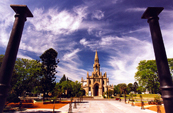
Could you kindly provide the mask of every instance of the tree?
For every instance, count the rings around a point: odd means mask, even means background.
[[[133,84],[131,83],[130,82],[127,86],[127,94],[129,94],[132,90],[133,92]]]
[[[19,94],[18,96],[19,93],[18,90],[14,90],[16,89],[14,84],[18,82],[17,77],[18,77],[17,73],[13,70],[11,82],[10,84],[11,84],[10,90],[9,90],[6,102],[6,105],[9,103],[13,102],[16,103],[20,102],[20,99],[18,98]],[[19,91],[21,91],[20,89]]]
[[[104,93],[108,96],[106,97],[109,97],[110,99],[110,96],[111,98],[114,93],[114,91],[113,90],[109,90]]]
[[[125,83],[121,83],[116,86],[119,88],[120,92],[120,94],[123,94],[124,92],[125,89],[126,91],[127,85]]]
[[[114,85],[114,94],[120,94],[120,89],[119,89],[118,85]]]
[[[64,74],[59,83],[63,83],[62,82],[67,80],[65,74]]]
[[[44,102],[45,94],[46,93],[51,92],[54,88],[56,83],[55,80],[56,79],[55,74],[57,73],[56,70],[57,65],[59,62],[59,60],[57,60],[57,56],[58,54],[54,49],[50,48],[51,49],[46,50],[40,57],[42,64],[41,69],[42,67],[42,77],[40,82],[40,86],[38,88],[40,91],[41,92],[43,93],[43,100]]]
[[[143,94],[141,93],[145,91],[145,88],[142,86],[139,86],[137,89],[138,94]]]
[[[31,92],[33,91],[34,87],[38,85],[38,83],[40,76],[41,66],[40,62],[39,62],[35,60],[24,59],[18,58],[15,63],[14,69],[11,82],[12,89],[11,89],[14,94],[15,92],[18,96],[22,96],[22,95],[24,91]]]
[[[58,98],[59,96],[61,99],[62,96],[67,97],[78,97],[83,95],[83,89],[81,87],[81,83],[77,81],[74,82],[70,80],[66,81],[68,80],[64,81],[61,83],[56,83],[56,85],[53,92],[54,92],[54,96]]]
[[[72,97],[78,97],[82,95],[82,92],[81,83],[77,81],[73,82],[71,82],[72,90],[71,88],[71,93]]]
[[[169,58],[168,60],[168,64],[170,69],[171,75],[173,75],[173,58]]]
[[[41,65],[40,62],[36,61],[37,60],[32,60],[20,58],[17,58],[15,64],[12,75],[12,78],[10,83],[11,87],[10,86],[9,93],[7,98],[7,102],[18,102],[21,100],[17,97],[19,96],[23,96],[24,93],[22,92],[26,91],[28,92],[32,92],[34,88],[37,84],[40,76]],[[4,55],[0,55],[0,66],[1,66],[3,59]]]
[[[66,79],[65,73],[62,78],[61,78],[59,83],[57,83],[53,92],[55,95],[55,96],[60,97],[63,95],[63,97],[71,97],[72,96],[71,92],[72,94],[72,85],[73,85],[72,81],[67,78]],[[59,96],[56,95],[59,94]],[[59,85],[59,89],[58,87]],[[61,93],[58,93],[59,92]]]
[[[137,91],[138,85],[138,83],[136,82],[134,82],[133,89],[135,93],[135,96]]]
[[[4,55],[2,53],[0,56],[0,67],[1,67]]]
[[[135,74],[135,78],[139,83],[140,86],[144,86],[144,87],[149,89],[152,93],[159,93],[160,91],[159,87],[160,85],[159,81],[157,68],[155,60],[147,60],[149,61],[144,60],[142,62],[141,60],[137,68],[138,71]]]
[[[60,83],[62,87],[62,89],[64,96],[66,96],[67,97],[70,93],[70,91],[72,87],[71,86],[71,82],[69,81],[62,81],[64,82]]]
[[[60,83],[56,83],[56,84],[53,91],[54,97],[57,98],[61,97],[61,96],[63,93],[62,85]],[[61,101],[61,98],[60,99]]]
[[[17,60],[16,60],[12,75],[12,78],[10,84],[11,85],[7,99],[7,102],[18,102],[21,100],[17,97],[22,96],[23,96],[24,92],[24,91],[31,92],[32,92],[34,88],[37,84],[39,79],[40,74],[39,74],[41,69],[41,65],[38,61],[34,60],[25,59],[21,58],[17,58]],[[0,55],[0,61],[1,63],[4,55]]]
[[[120,89],[120,92],[124,94],[125,104],[126,102],[126,97],[127,89],[127,85],[124,83],[120,83],[122,84],[118,84]]]

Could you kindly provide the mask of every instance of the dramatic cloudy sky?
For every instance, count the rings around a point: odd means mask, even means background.
[[[33,14],[34,18],[28,18],[25,24],[21,41],[18,53],[18,58],[38,59],[41,54],[46,50],[53,47],[58,53],[58,57],[60,60],[57,70],[57,80],[58,82],[64,73],[69,79],[81,81],[81,77],[86,78],[87,70],[91,76],[93,69],[94,57],[96,49],[98,52],[102,74],[106,71],[110,81],[110,84],[126,83],[135,82],[134,77],[139,61],[147,59],[155,59],[154,54],[149,27],[146,19],[140,19],[147,7],[164,7],[164,9],[160,15],[160,25],[168,58],[173,58],[173,19],[173,1],[169,0],[98,0],[0,0],[0,54],[4,54],[5,52],[14,20],[14,11],[10,8],[10,4],[16,4],[27,5]]]

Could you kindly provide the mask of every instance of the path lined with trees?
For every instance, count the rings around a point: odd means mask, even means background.
[[[70,80],[69,80],[64,74],[59,82],[59,83],[55,81],[56,77],[55,74],[57,73],[56,70],[57,66],[59,62],[59,58],[57,60],[58,52],[51,48],[47,50],[40,56],[40,60],[32,60],[20,58],[17,58],[16,61],[12,76],[11,85],[11,86],[7,100],[7,102],[18,102],[21,100],[17,97],[25,97],[27,92],[34,94],[42,93],[44,95],[43,96],[42,100],[44,104],[45,98],[45,97],[49,97],[49,99],[57,100],[57,99],[61,100],[61,98],[68,97],[68,98],[73,97],[78,97],[83,96],[85,91],[81,88],[81,83],[77,81],[74,82]],[[123,83],[115,85],[114,86],[114,91],[110,90],[104,93],[103,96],[107,95],[108,98],[114,97],[115,95],[121,97],[123,93],[123,95],[125,100],[126,100],[126,95],[133,100],[133,98],[136,94],[136,93],[140,94],[148,89],[150,93],[154,94],[161,93],[159,87],[160,87],[158,75],[157,68],[155,60],[144,60],[139,63],[137,70],[138,70],[135,74],[135,78],[137,82],[127,84]],[[173,57],[172,59],[168,59],[168,63],[170,68],[171,74],[173,73]],[[0,66],[1,66],[4,55],[0,55]],[[131,92],[135,92],[135,95],[131,94]],[[50,93],[51,95],[48,94]]]

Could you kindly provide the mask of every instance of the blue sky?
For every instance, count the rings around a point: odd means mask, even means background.
[[[164,9],[159,16],[161,20],[159,20],[162,33],[168,58],[173,58],[173,34],[173,1],[167,0],[116,0],[1,0],[0,3],[0,54],[4,54],[6,49],[12,27],[14,20],[14,11],[10,8],[10,4],[14,4],[27,5],[33,14],[34,18],[27,18],[24,28],[17,57],[22,58],[35,59],[39,59],[39,56],[46,50],[53,47],[58,53],[58,57],[60,60],[57,70],[57,80],[58,82],[64,73],[69,79],[74,80],[80,81],[82,77],[86,79],[87,70],[91,76],[93,70],[93,66],[95,53],[97,49],[100,62],[102,74],[106,71],[110,81],[110,84],[127,83],[133,83],[136,70],[136,68],[141,60],[155,59],[154,54],[149,27],[146,19],[140,19],[147,7],[164,7]]]

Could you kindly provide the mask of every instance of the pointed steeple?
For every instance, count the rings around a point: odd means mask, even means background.
[[[98,59],[97,49],[95,53],[95,57],[94,61],[98,63],[99,63],[99,57]]]

